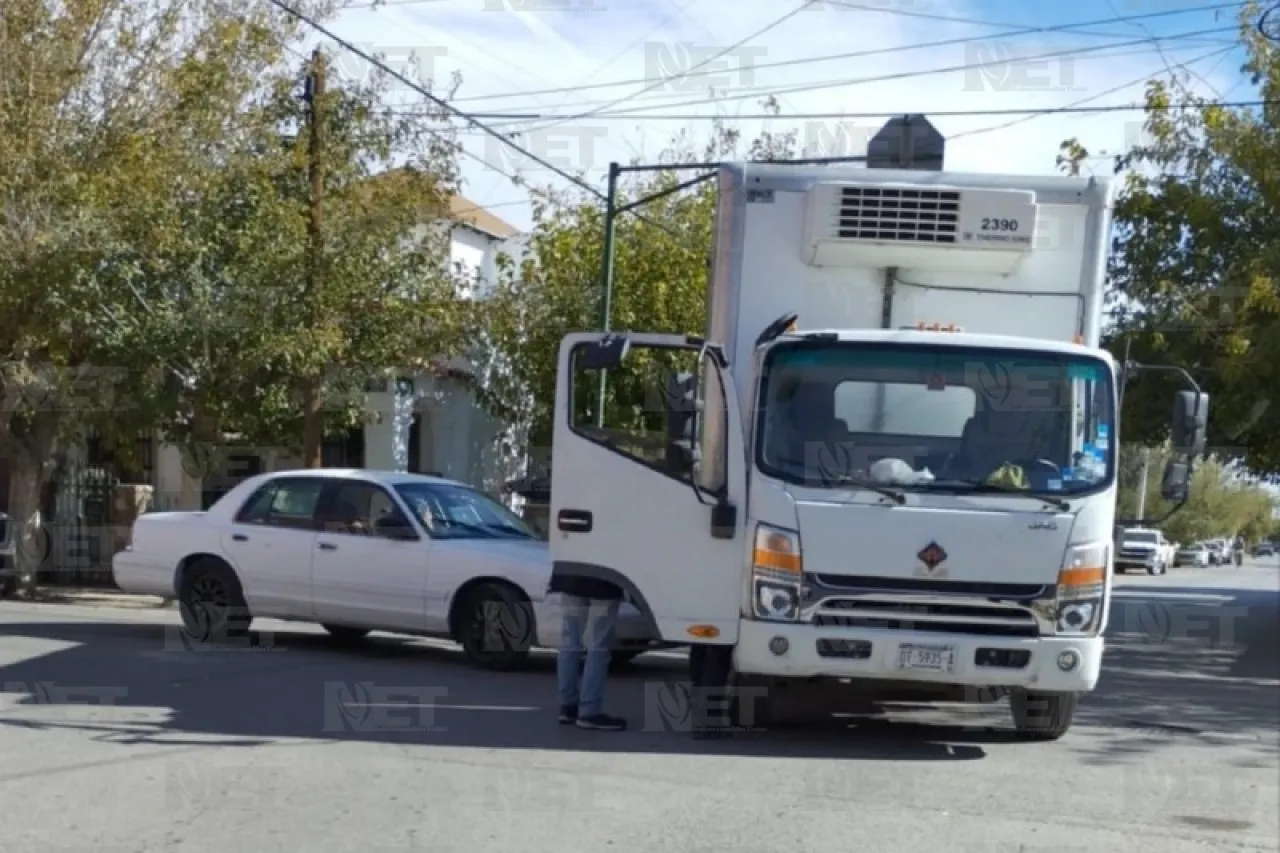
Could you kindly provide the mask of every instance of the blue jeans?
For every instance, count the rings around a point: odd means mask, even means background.
[[[593,600],[562,594],[562,629],[557,661],[557,672],[559,699],[561,706],[578,706],[580,718],[602,714],[605,682],[610,658],[610,652],[621,601]],[[582,662],[584,654],[586,659],[584,668]]]

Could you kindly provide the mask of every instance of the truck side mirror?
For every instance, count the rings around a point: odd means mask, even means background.
[[[1209,396],[1203,392],[1189,391],[1179,391],[1175,397],[1171,428],[1172,447],[1178,452],[1193,456],[1203,453],[1206,444],[1209,401]]]
[[[1164,500],[1174,503],[1183,503],[1188,497],[1190,475],[1189,464],[1185,461],[1171,460],[1166,463],[1161,482],[1161,496]]]

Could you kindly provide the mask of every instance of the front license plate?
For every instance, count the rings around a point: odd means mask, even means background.
[[[910,670],[949,673],[954,670],[954,647],[947,646],[904,645],[899,647],[898,660],[898,669],[903,670]]]

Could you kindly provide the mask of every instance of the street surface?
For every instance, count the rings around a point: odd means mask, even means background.
[[[732,742],[696,742],[680,731],[679,659],[649,656],[611,684],[610,709],[628,715],[634,729],[621,735],[558,728],[549,655],[528,672],[501,675],[472,672],[446,644],[378,637],[353,650],[338,649],[314,627],[257,622],[258,648],[184,649],[173,610],[0,602],[0,849],[6,853],[227,853],[664,853],[779,853],[790,850],[925,853],[1189,853],[1193,851],[1277,851],[1280,795],[1280,565],[1270,559],[1240,568],[1178,569],[1163,577],[1120,576],[1101,688],[1085,700],[1072,733],[1055,744],[1020,743],[1011,738],[1005,705],[963,710],[891,708],[880,718],[830,717],[796,729],[747,734]]]

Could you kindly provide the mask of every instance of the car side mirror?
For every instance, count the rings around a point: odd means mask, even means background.
[[[382,538],[399,541],[413,541],[419,538],[416,532],[406,519],[398,515],[390,514],[379,517],[375,522],[375,533]]]
[[[1203,392],[1189,391],[1181,391],[1176,394],[1171,424],[1171,444],[1176,451],[1192,456],[1200,455],[1204,451],[1207,439],[1207,428],[1209,404],[1209,396]]]
[[[1166,463],[1161,482],[1161,496],[1164,500],[1174,503],[1184,503],[1188,496],[1190,475],[1188,462],[1171,460]]]

